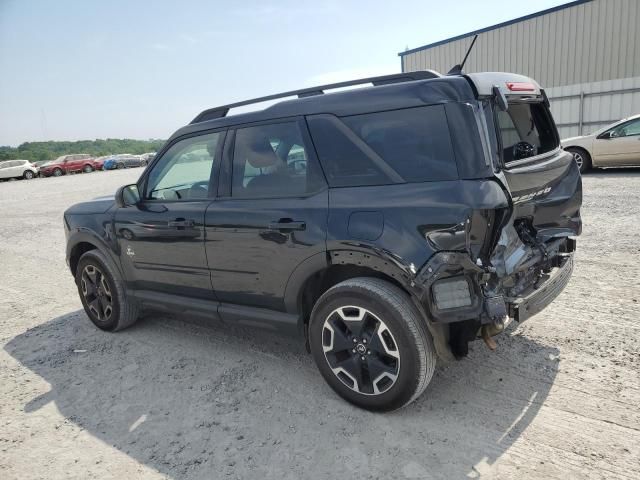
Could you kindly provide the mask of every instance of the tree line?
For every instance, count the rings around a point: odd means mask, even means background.
[[[157,152],[166,141],[157,139],[144,140],[126,139],[97,139],[95,140],[64,141],[25,142],[17,147],[0,146],[0,160],[23,159],[33,161],[44,161],[53,160],[61,155],[82,153],[91,154],[95,157],[121,153],[140,154],[148,152]]]

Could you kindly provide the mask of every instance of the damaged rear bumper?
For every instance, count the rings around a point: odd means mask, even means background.
[[[502,324],[509,318],[521,322],[540,312],[560,294],[569,282],[572,274],[574,262],[575,240],[570,238],[560,238],[547,243],[547,249],[527,249],[518,265],[519,269],[511,274],[501,274],[491,267],[487,268],[473,262],[468,254],[460,252],[438,252],[418,274],[415,280],[422,293],[420,301],[433,322],[449,324],[469,320],[476,320],[480,325],[491,324]],[[468,301],[462,302],[455,308],[443,308],[439,306],[435,288],[439,284],[454,285],[453,280],[458,280],[457,284],[465,291],[457,295],[468,295]]]
[[[554,271],[549,276],[543,283],[531,288],[530,291],[515,299],[508,299],[509,311],[509,316],[518,322],[522,322],[541,311],[553,301],[564,289],[569,282],[572,275],[574,264],[572,253],[566,255],[563,259],[561,265]]]

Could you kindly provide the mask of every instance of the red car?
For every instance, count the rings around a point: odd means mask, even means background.
[[[93,171],[100,166],[90,154],[72,154],[62,156],[51,162],[46,163],[40,166],[40,174],[43,176],[60,176],[67,173],[76,172],[83,172],[88,173]]]

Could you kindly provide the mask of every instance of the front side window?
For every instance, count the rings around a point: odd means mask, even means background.
[[[297,122],[284,122],[280,123],[243,128],[236,130],[233,159],[232,184],[231,196],[238,198],[278,197],[301,196],[317,191],[319,184],[319,172],[309,168],[308,151],[304,144],[301,131]]]
[[[224,132],[217,132],[181,140],[173,145],[154,166],[148,177],[145,198],[153,200],[182,201],[204,199],[210,196],[210,187],[213,167],[217,148]]]
[[[640,135],[640,119],[639,119],[621,125],[612,130],[612,137],[617,137],[636,136]]]
[[[559,142],[551,116],[544,104],[540,103],[510,103],[507,111],[498,110],[497,117],[501,137],[503,152],[503,159],[505,163],[530,157],[550,152],[559,146]]]

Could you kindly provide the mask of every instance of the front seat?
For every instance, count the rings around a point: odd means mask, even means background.
[[[267,138],[260,136],[252,139],[246,147],[243,155],[247,162],[253,167],[260,170],[260,174],[249,181],[245,188],[246,195],[254,197],[259,196],[269,196],[278,194],[286,178],[282,168],[283,163],[275,153]],[[266,173],[264,169],[270,169]]]

